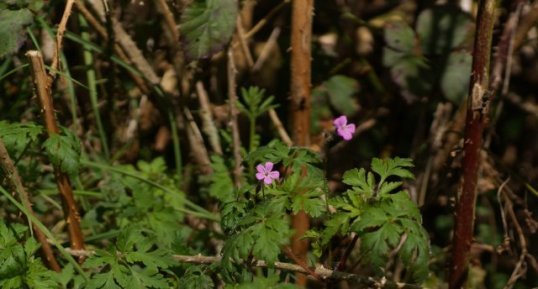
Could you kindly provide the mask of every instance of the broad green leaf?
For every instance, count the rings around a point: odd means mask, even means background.
[[[413,52],[416,45],[416,39],[415,34],[411,27],[406,23],[402,21],[393,22],[387,23],[384,29],[384,35],[387,46],[397,51],[409,53]]]
[[[354,169],[347,171],[344,173],[342,182],[349,185],[353,186],[353,191],[357,193],[361,194],[364,199],[371,197],[374,193],[375,187],[375,182],[373,174],[369,172],[368,175],[363,168],[359,169]]]
[[[328,80],[323,83],[324,88],[325,87],[329,101],[334,108],[340,113],[346,115],[350,115],[354,114],[358,110],[358,106],[354,98],[355,95],[358,91],[358,82],[354,79],[346,76],[340,75],[335,75]]]
[[[462,100],[467,96],[468,92],[472,66],[472,57],[470,53],[465,51],[461,51],[455,52],[449,54],[446,66],[441,77],[441,89],[445,98],[456,104],[460,104]]]
[[[2,58],[9,54],[15,53],[21,46],[26,38],[26,33],[25,28],[33,23],[33,16],[29,9],[11,10],[3,9],[5,10],[0,10],[0,58]]]
[[[456,5],[439,5],[421,12],[417,19],[416,30],[421,42],[422,50],[428,54],[439,54],[446,53],[453,49],[461,46],[467,40],[471,40],[471,36],[473,32],[473,25],[471,16],[463,11]]]
[[[180,24],[185,55],[190,60],[195,60],[208,57],[212,54],[222,49],[229,41],[234,31],[238,12],[238,5],[237,0],[194,0],[185,10],[181,18]]]

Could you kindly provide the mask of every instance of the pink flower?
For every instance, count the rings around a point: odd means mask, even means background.
[[[333,123],[336,128],[338,135],[342,137],[343,139],[347,141],[351,140],[355,131],[355,124],[347,124],[347,116],[343,115],[339,117],[335,119],[334,119]]]
[[[257,173],[256,174],[256,178],[261,181],[262,180],[267,185],[271,184],[273,181],[279,178],[279,172],[275,170],[276,171],[272,171],[274,164],[271,162],[266,162],[264,165],[260,164],[256,166]]]

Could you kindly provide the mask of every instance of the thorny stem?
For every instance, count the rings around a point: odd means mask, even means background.
[[[292,139],[294,144],[300,146],[310,146],[310,140],[311,97],[311,48],[313,5],[313,0],[292,0],[292,7],[291,55],[291,109],[292,131]],[[307,214],[302,210],[292,217],[292,225],[295,232],[292,238],[292,251],[299,259],[305,261],[308,248],[308,241],[302,238],[304,234],[309,228],[309,219]],[[302,275],[298,275],[296,284],[299,286],[305,286],[306,282],[306,278]]]
[[[479,5],[476,33],[473,55],[472,73],[467,104],[466,123],[464,137],[463,173],[456,210],[454,235],[453,239],[452,258],[450,269],[449,289],[461,289],[467,277],[470,249],[473,238],[477,183],[481,160],[481,150],[483,139],[483,133],[488,115],[489,104],[488,93],[488,81],[492,33],[495,17],[495,0],[480,0]]]
[[[47,77],[44,66],[43,59],[40,52],[36,51],[28,51],[26,54],[30,61],[32,69],[32,75],[34,80],[35,92],[39,100],[43,117],[47,131],[49,137],[59,133],[59,128],[55,117],[50,88],[47,84]],[[58,167],[54,167],[54,173],[56,181],[62,200],[67,225],[70,238],[71,247],[76,250],[83,250],[85,247],[84,237],[80,225],[80,217],[77,204],[74,198],[70,180],[67,174],[63,172]],[[78,260],[83,262],[83,257]]]

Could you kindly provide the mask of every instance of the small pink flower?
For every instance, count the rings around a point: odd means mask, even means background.
[[[335,119],[334,119],[333,123],[336,128],[337,132],[337,134],[347,141],[351,140],[356,129],[355,124],[347,124],[347,116],[343,115],[339,117]]]
[[[279,172],[275,170],[276,171],[272,171],[274,164],[271,162],[266,162],[264,165],[260,164],[256,166],[257,171],[256,176],[257,179],[261,181],[262,180],[267,185],[271,184],[273,181],[279,178]]]

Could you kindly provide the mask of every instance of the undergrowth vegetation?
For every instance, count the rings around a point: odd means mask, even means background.
[[[237,289],[266,288],[459,288],[531,289],[538,283],[537,243],[538,111],[534,98],[538,43],[535,39],[538,5],[526,3],[510,4],[488,0],[435,4],[424,1],[192,0],[117,1],[109,0],[5,0],[0,3],[0,289],[71,289],[214,288]]]

